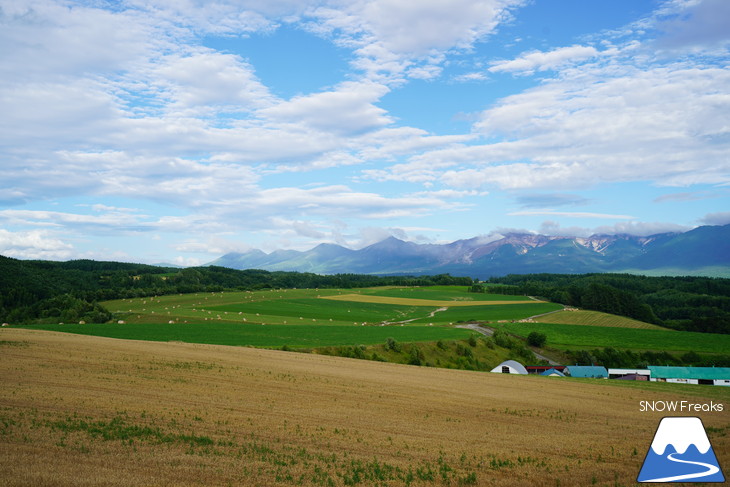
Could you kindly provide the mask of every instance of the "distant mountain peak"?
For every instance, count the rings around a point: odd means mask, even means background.
[[[675,275],[706,273],[715,276],[730,276],[730,225],[697,228],[684,233],[663,233],[646,236],[633,236],[628,234],[579,236],[554,236],[529,233],[513,232],[498,236],[480,236],[444,244],[421,244],[402,240],[393,236],[355,251],[333,243],[322,243],[307,251],[280,250],[267,254],[255,249],[242,253],[228,253],[210,264],[240,269],[255,268],[270,270],[313,272],[324,274],[347,273],[412,275],[449,273],[453,275],[485,278],[513,273],[582,273],[605,272],[665,273]]]

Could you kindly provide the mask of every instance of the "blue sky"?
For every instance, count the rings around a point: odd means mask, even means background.
[[[292,249],[305,250],[325,241],[357,249],[392,236],[420,243],[442,243],[477,236],[495,238],[512,231],[585,236],[596,233],[648,234],[730,223],[730,3],[725,0],[276,0],[131,0],[123,1],[0,0],[0,254],[14,258],[64,260],[81,258],[189,265],[205,264],[230,251]]]

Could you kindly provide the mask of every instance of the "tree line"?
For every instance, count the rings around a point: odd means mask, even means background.
[[[354,274],[323,275],[294,272],[272,272],[261,270],[236,270],[217,266],[186,268],[164,267],[141,264],[80,260],[64,262],[19,260],[0,256],[0,322],[19,324],[39,322],[104,322],[112,319],[111,314],[98,303],[107,300],[183,293],[233,291],[292,288],[353,288],[388,285],[427,286],[436,285],[473,285],[472,279],[467,277],[454,277],[447,274],[432,276],[396,276],[384,277]]]
[[[730,330],[730,279],[703,277],[654,277],[626,274],[586,274],[580,275],[558,274],[525,274],[492,278],[484,284],[478,282],[471,287],[472,291],[500,294],[514,294],[535,296],[566,305],[619,315],[679,330],[729,334]]]

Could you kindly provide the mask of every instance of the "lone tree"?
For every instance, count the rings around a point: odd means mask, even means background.
[[[547,340],[547,336],[543,333],[538,332],[534,331],[528,335],[527,340],[528,344],[535,347],[542,348],[546,344]]]

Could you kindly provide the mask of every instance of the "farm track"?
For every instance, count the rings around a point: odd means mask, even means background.
[[[682,387],[636,389],[599,381],[563,380],[416,367],[296,353],[236,347],[123,340],[9,328],[0,330],[0,374],[3,378],[0,399],[0,485],[252,485],[331,485],[439,486],[443,485],[538,486],[632,485],[661,413],[638,413],[639,400],[683,400]],[[726,414],[701,413],[721,464],[727,464],[730,447]],[[693,388],[694,394],[726,392]],[[719,398],[727,404],[729,393]]]

